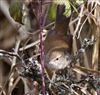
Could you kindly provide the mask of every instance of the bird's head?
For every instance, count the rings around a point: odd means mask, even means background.
[[[61,48],[61,50],[54,50],[49,53],[46,57],[47,57],[46,60],[48,69],[50,69],[56,71],[61,70],[67,67],[69,67],[69,66],[71,62],[71,57],[69,53],[67,52],[68,53],[64,52]]]

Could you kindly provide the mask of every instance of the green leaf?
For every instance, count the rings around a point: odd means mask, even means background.
[[[83,3],[84,3],[85,0],[76,0],[76,3],[79,5]]]
[[[57,5],[56,4],[52,4],[49,12],[49,16],[50,20],[55,20],[56,19],[56,15]]]
[[[64,4],[66,6],[65,9],[66,7],[64,14],[66,16],[70,16],[71,14],[71,8],[69,0],[53,0],[53,3],[56,4],[60,4],[60,5]]]

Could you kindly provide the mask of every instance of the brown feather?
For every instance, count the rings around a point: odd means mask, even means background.
[[[71,54],[72,44],[72,35],[67,34],[69,21],[70,21],[70,17],[67,17],[63,15],[65,10],[65,6],[63,5],[58,5],[57,10],[56,18],[55,27],[54,29],[49,31],[45,40],[44,47],[45,45],[45,63],[47,68],[47,72],[48,72],[48,70],[51,75],[50,71],[50,69],[52,73],[52,65],[49,66],[49,64],[52,59],[49,58],[52,58],[53,55],[54,59],[59,55],[60,57],[60,52],[62,56],[62,53],[65,58],[66,54]],[[62,64],[62,62],[59,62],[61,63],[57,62],[59,63],[58,65]],[[56,68],[55,72],[57,69],[57,67],[54,68]],[[57,51],[57,55],[56,53]],[[59,71],[59,68],[58,69]]]

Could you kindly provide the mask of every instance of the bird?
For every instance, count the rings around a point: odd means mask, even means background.
[[[68,33],[68,28],[70,20],[70,16],[66,17],[64,14],[65,10],[65,5],[57,5],[56,17],[55,24],[54,28],[49,31],[44,42],[45,56],[45,64],[46,70],[50,79],[52,79],[53,76],[56,72],[65,68],[70,64],[71,60],[72,43],[72,35]]]

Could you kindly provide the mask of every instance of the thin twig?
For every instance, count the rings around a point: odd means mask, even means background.
[[[95,6],[88,15],[81,26],[78,32],[78,37],[77,38],[79,39],[81,32],[82,29],[84,25],[88,19],[88,18],[90,15],[94,10],[97,6]]]
[[[46,21],[47,16],[49,11],[49,8],[51,3],[49,3],[48,7],[45,6],[45,10],[44,8],[43,10],[43,4],[42,6],[43,0],[41,0],[41,3],[39,3],[40,8],[39,6],[39,8],[40,12],[39,10],[40,14],[40,17],[38,23],[39,21],[40,31],[40,58],[41,68],[43,69],[41,69],[42,83],[42,89],[43,95],[46,95],[46,89],[45,78],[44,74],[45,70],[45,66],[43,65],[45,64],[44,61],[45,63],[44,56],[44,40],[42,34],[43,36],[43,31]],[[47,8],[47,11],[46,9]]]
[[[19,39],[16,43],[15,50],[14,51],[17,56],[19,48],[20,42],[20,41]],[[14,65],[15,67],[16,63],[16,56],[13,57],[13,60],[12,69]]]
[[[77,21],[79,21],[77,20],[81,17],[78,16],[78,17],[70,22],[69,25],[70,26],[73,24]]]
[[[10,52],[3,50],[0,49],[0,52],[1,54],[6,56],[7,55],[11,56],[15,56],[19,59],[20,59],[19,55],[14,53],[15,52]]]
[[[24,47],[22,47],[18,50],[21,51],[26,50],[40,43],[40,40],[38,40]]]
[[[79,66],[77,66],[73,67],[79,69],[83,71],[88,71],[93,73],[100,74],[100,71],[98,71],[91,69],[85,67]]]
[[[14,82],[12,86],[11,86],[9,91],[8,94],[9,95],[11,95],[12,92],[20,80],[22,78],[18,77],[17,78]]]
[[[10,85],[11,84],[13,84],[14,79],[12,82],[13,76],[15,72],[12,72],[13,67],[15,67],[16,63],[16,61],[17,57],[15,55],[12,60],[11,71],[10,75],[9,75],[9,86],[8,91],[9,95],[11,95],[12,85]],[[16,43],[15,50],[14,49],[15,54],[18,54],[19,44],[20,46],[20,41],[19,39]]]
[[[32,33],[28,32],[28,34],[31,34],[33,36],[39,33],[40,33],[40,29],[37,30]],[[48,28],[55,24],[55,22],[51,22],[51,23],[45,26],[44,25],[44,29]]]
[[[81,22],[82,16],[83,14],[84,4],[82,4],[81,9],[79,16],[80,17],[78,21],[77,26],[73,35],[73,37],[74,39],[77,33]]]
[[[30,44],[20,48],[19,51],[27,50],[28,49],[40,43],[40,40],[38,40]],[[53,25],[54,25],[55,22],[53,22],[45,26],[43,27],[46,28],[47,28]],[[31,34],[33,35],[31,36],[35,35],[40,32],[40,29],[36,30],[38,31],[34,31],[34,33],[28,33]],[[45,32],[47,35],[48,30],[47,32]]]

